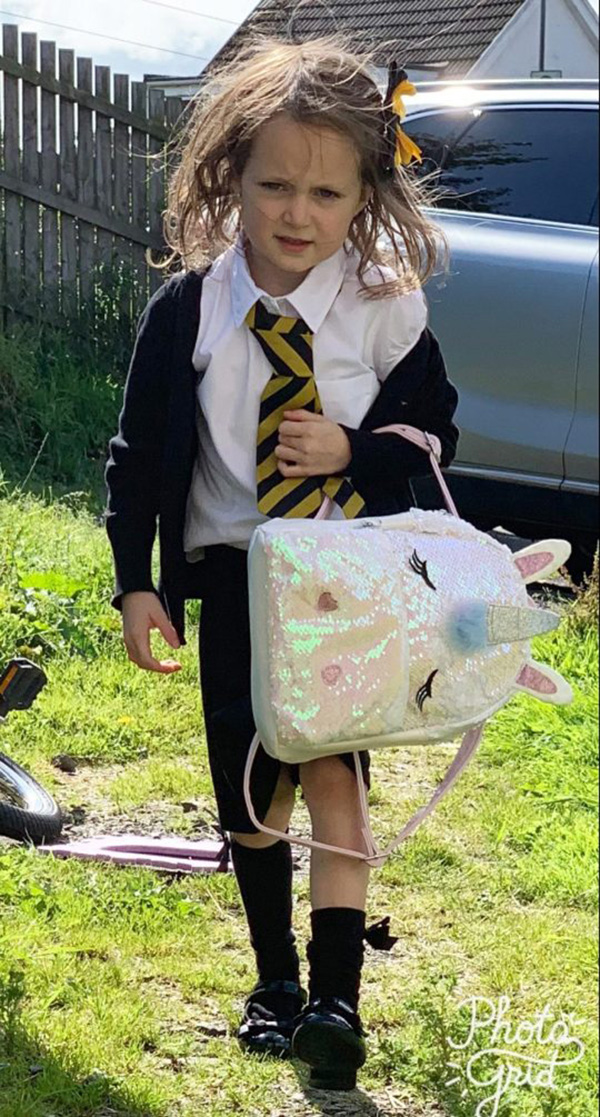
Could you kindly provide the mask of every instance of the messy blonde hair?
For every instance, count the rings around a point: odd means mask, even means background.
[[[298,43],[256,35],[240,49],[234,61],[214,68],[188,107],[179,138],[173,142],[167,158],[176,164],[170,178],[163,234],[172,253],[157,267],[168,268],[176,261],[186,270],[203,268],[234,242],[242,226],[233,180],[239,180],[250,155],[254,137],[263,125],[282,112],[301,124],[328,127],[351,139],[359,157],[362,183],[373,188],[370,200],[352,222],[347,236],[360,257],[357,273],[366,297],[379,298],[405,292],[425,283],[437,267],[441,246],[444,266],[449,253],[444,233],[422,211],[437,200],[427,176],[418,180],[411,167],[399,167],[387,178],[381,170],[386,145],[382,97],[369,70],[373,56],[352,49],[347,38],[338,34]],[[373,264],[391,267],[396,277],[367,285],[364,281],[365,271]],[[382,250],[377,241],[384,235],[389,243],[389,251]]]

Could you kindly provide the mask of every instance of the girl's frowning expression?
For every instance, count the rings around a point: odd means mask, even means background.
[[[370,189],[361,182],[358,152],[350,139],[329,127],[301,124],[282,114],[262,126],[254,140],[250,156],[237,184],[241,200],[241,219],[246,238],[246,253],[251,273],[256,284],[272,295],[288,294],[297,287],[314,266],[334,254],[345,243],[352,221],[368,201]]]

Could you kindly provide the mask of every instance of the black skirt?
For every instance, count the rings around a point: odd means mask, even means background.
[[[202,573],[203,589],[199,634],[200,679],[209,760],[220,823],[224,830],[250,834],[258,832],[249,817],[243,794],[243,776],[248,753],[255,730],[250,698],[250,675],[251,653],[246,550],[224,545],[206,547]],[[282,764],[260,748],[253,769],[251,783],[252,800],[257,817],[262,822],[269,808]],[[364,778],[369,785],[369,753],[362,750],[360,757]],[[299,765],[285,765],[296,787],[300,782]],[[339,757],[354,772],[354,756],[347,752]]]

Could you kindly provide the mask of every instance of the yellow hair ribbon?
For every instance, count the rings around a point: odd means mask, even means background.
[[[409,165],[412,159],[422,162],[422,151],[414,141],[397,125],[396,134],[395,166]],[[401,122],[406,116],[406,110],[403,100],[403,96],[414,96],[417,91],[415,85],[407,79],[403,79],[395,89],[392,96],[392,107]]]

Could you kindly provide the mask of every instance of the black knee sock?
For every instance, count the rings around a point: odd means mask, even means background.
[[[259,978],[264,981],[277,980],[299,981],[299,960],[292,928],[292,855],[289,843],[282,840],[267,848],[249,848],[233,840],[231,850],[232,860],[246,914],[250,932],[251,942],[255,952]]]
[[[325,908],[311,912],[312,940],[306,949],[310,967],[309,995],[311,1000],[320,997],[335,996],[345,1000],[355,1012],[358,1006],[361,974],[364,956],[365,912],[352,908]]]

